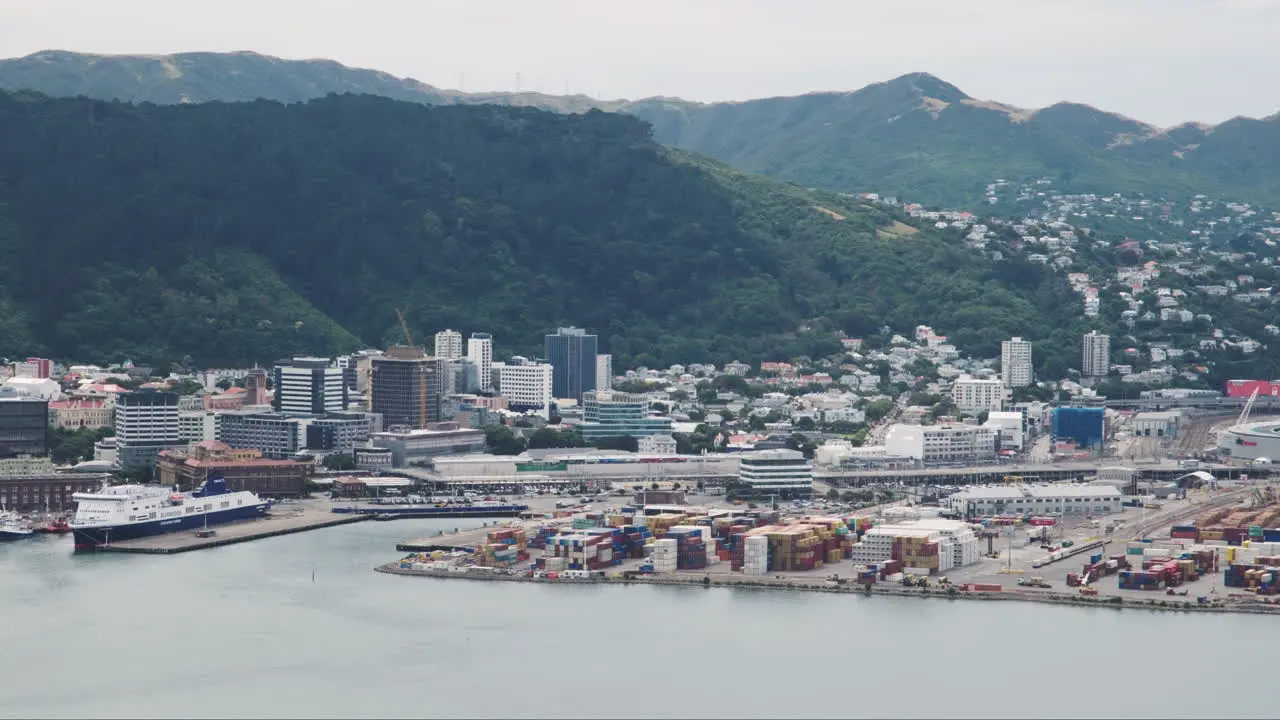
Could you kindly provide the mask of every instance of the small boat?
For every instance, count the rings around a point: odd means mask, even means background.
[[[38,525],[33,528],[34,532],[44,534],[64,534],[71,531],[70,524],[64,518],[56,518],[42,525]]]
[[[34,533],[30,526],[15,516],[11,515],[0,517],[0,541],[16,540],[31,537]]]

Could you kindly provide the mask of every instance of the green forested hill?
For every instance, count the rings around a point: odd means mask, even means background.
[[[653,124],[658,142],[720,159],[736,167],[808,186],[839,192],[878,191],[932,204],[971,206],[981,201],[984,185],[998,178],[1021,181],[1051,176],[1066,190],[1097,192],[1142,192],[1173,197],[1215,193],[1280,207],[1280,115],[1258,120],[1240,118],[1212,127],[1188,124],[1165,130],[1084,105],[1064,102],[1034,111],[971,98],[955,86],[926,73],[914,73],[852,91],[707,104],[667,98],[621,101],[525,92],[462,93],[373,70],[350,68],[329,60],[285,60],[253,53],[186,53],[162,56],[97,55],[60,51],[47,51],[0,61],[0,89],[34,90],[51,95],[169,104],[266,99],[297,103],[335,93],[371,94],[432,105],[499,104],[579,113],[592,108],[633,114]]]
[[[577,116],[498,106],[433,107],[368,96],[336,96],[291,106],[268,101],[162,106],[0,93],[0,249],[7,261],[0,270],[1,354],[40,349],[60,357],[99,361],[127,357],[160,364],[188,357],[202,364],[266,361],[291,353],[340,351],[397,337],[394,308],[403,308],[417,337],[444,326],[494,332],[501,351],[537,352],[544,331],[572,323],[597,331],[623,362],[674,362],[794,354],[830,348],[831,336],[798,327],[868,333],[887,322],[904,329],[925,321],[975,350],[990,351],[999,338],[1058,323],[1067,291],[1060,278],[990,262],[879,210],[754,176],[655,144],[648,125],[628,116],[594,111]]]

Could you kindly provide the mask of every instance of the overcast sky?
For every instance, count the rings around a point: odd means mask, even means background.
[[[14,57],[45,49],[116,53],[250,50],[290,58],[327,58],[468,91],[516,89],[550,92],[580,92],[602,97],[676,96],[697,100],[736,100],[823,90],[850,90],[912,71],[931,72],[974,96],[1034,108],[1062,100],[1082,102],[1164,126],[1190,120],[1217,122],[1237,115],[1266,116],[1280,109],[1280,0],[643,0],[189,0],[0,0],[0,56]]]

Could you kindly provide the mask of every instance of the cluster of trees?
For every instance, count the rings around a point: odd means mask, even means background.
[[[0,93],[0,192],[7,200],[0,213],[0,349],[106,361],[127,355],[154,365],[247,363],[300,353],[335,353],[399,338],[393,308],[403,308],[416,336],[444,326],[485,328],[513,351],[536,354],[541,334],[566,321],[595,330],[620,366],[839,353],[835,332],[870,333],[886,323],[906,328],[926,321],[984,350],[1023,328],[1048,324],[1060,296],[1034,273],[998,268],[927,229],[889,237],[880,231],[906,218],[893,212],[753,176],[655,144],[648,125],[630,116],[596,112],[566,116],[531,109],[490,106],[429,107],[368,96],[337,96],[291,105],[263,102],[171,107]],[[678,263],[635,260],[674,257]]]
[[[104,438],[114,436],[114,427],[98,428],[78,428],[72,429],[54,426],[49,430],[49,452],[51,460],[56,464],[72,464],[92,459],[94,454],[94,445]]]

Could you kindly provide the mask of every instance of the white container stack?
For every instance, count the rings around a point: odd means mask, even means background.
[[[653,542],[650,558],[655,572],[664,573],[675,572],[677,568],[677,544],[675,539],[663,539]]]
[[[768,574],[768,537],[764,535],[754,535],[745,537],[743,575],[762,576]]]
[[[551,572],[561,572],[567,569],[568,563],[568,557],[546,557],[544,563],[544,570]]]

